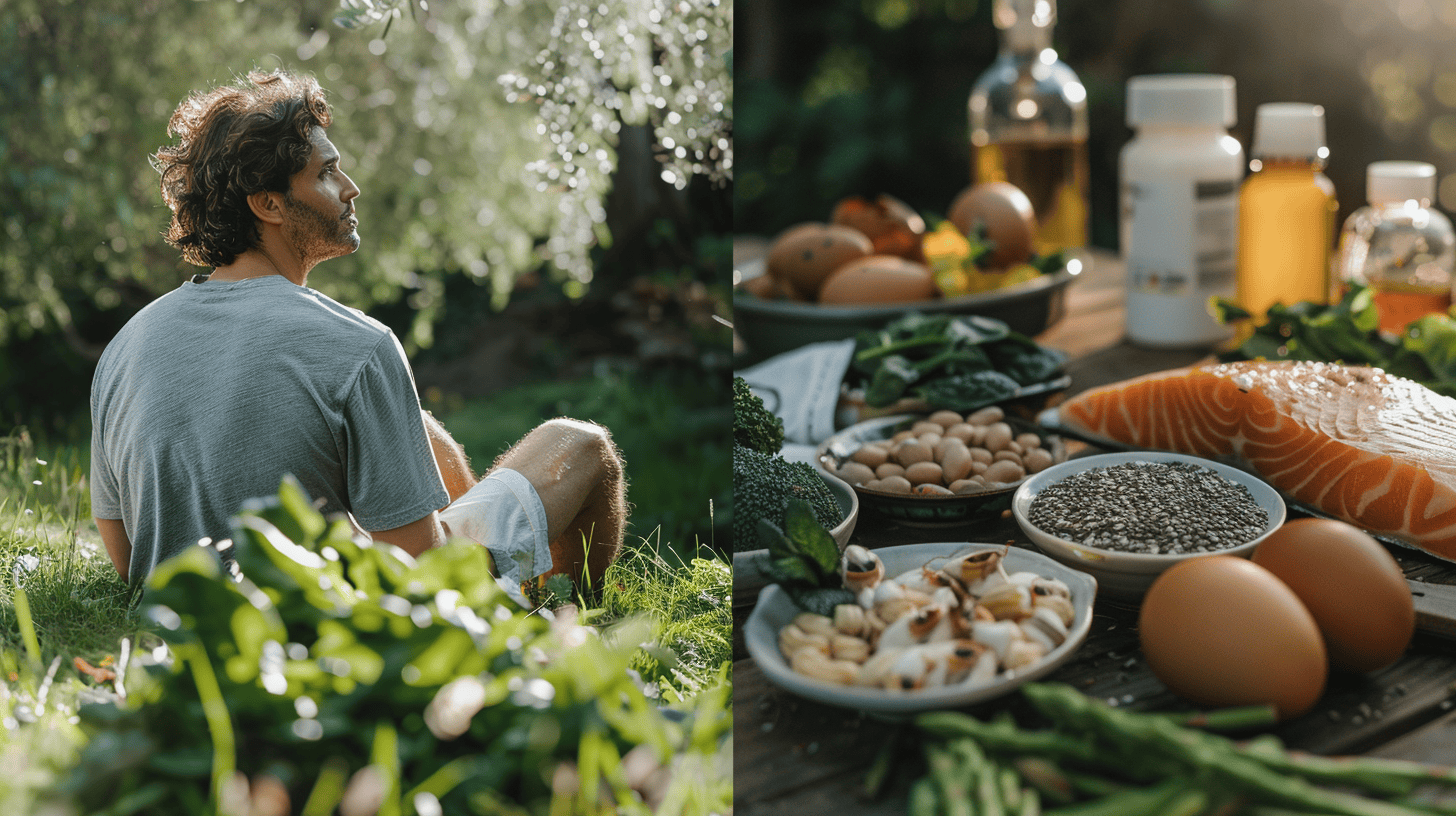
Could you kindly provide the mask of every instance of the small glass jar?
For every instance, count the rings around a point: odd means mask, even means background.
[[[1436,184],[1436,169],[1428,163],[1403,161],[1374,162],[1367,167],[1367,204],[1348,217],[1341,232],[1338,274],[1346,291],[1359,285],[1372,287],[1382,330],[1400,334],[1409,323],[1429,313],[1447,313],[1452,305],[1453,272],[1456,268],[1456,234],[1448,217],[1431,206]]]

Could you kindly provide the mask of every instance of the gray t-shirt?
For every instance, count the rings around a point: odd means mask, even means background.
[[[140,581],[160,562],[207,536],[216,540],[231,537],[230,521],[245,500],[276,495],[283,476],[291,473],[325,513],[347,511],[365,531],[387,530],[416,521],[449,503],[425,430],[413,378],[401,345],[386,326],[358,311],[277,275],[232,282],[188,282],[147,306],[131,319],[106,348],[94,376],[91,398],[93,429],[91,475],[93,515],[122,520],[133,547],[129,575]]]

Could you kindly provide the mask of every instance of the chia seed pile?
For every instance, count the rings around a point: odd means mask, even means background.
[[[1089,469],[1048,485],[1033,499],[1028,512],[1029,520],[1043,531],[1089,547],[1139,554],[1197,554],[1232,548],[1258,537],[1268,526],[1268,513],[1256,503],[1248,489],[1208,468],[1189,463],[1135,462]]]

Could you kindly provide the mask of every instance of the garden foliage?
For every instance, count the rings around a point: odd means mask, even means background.
[[[258,70],[281,68],[315,74],[334,107],[333,140],[343,154],[343,167],[363,190],[356,204],[365,245],[358,254],[334,260],[309,283],[344,303],[365,310],[407,297],[414,314],[400,337],[410,351],[428,345],[451,274],[488,287],[499,309],[521,276],[538,273],[577,297],[593,278],[593,251],[611,243],[606,208],[628,135],[644,144],[652,174],[680,190],[693,177],[710,178],[721,188],[731,167],[731,4],[715,2],[678,6],[659,0],[512,2],[352,2],[351,7],[412,18],[393,25],[337,25],[338,0],[185,3],[102,0],[80,3],[13,0],[0,21],[0,306],[0,418],[83,402],[86,364],[129,314],[197,272],[160,238],[169,217],[148,155],[169,141],[167,119],[189,93]],[[32,387],[68,375],[66,394]]]
[[[728,808],[731,795],[731,733],[726,680],[675,706],[662,705],[629,667],[633,654],[654,636],[648,624],[632,618],[598,633],[561,613],[553,620],[518,609],[489,576],[482,548],[461,540],[412,558],[395,548],[356,542],[345,520],[328,521],[312,509],[296,484],[285,481],[277,501],[257,505],[241,515],[233,542],[193,548],[160,566],[149,580],[142,608],[167,645],[118,667],[124,698],[81,707],[82,724],[93,734],[66,786],[82,806],[114,813],[187,814],[236,811],[282,792],[296,813],[328,813],[363,802],[381,814],[703,813]]]

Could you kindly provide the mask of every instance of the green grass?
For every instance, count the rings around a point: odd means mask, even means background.
[[[136,633],[137,621],[129,611],[132,598],[127,586],[118,576],[99,539],[90,516],[89,492],[81,452],[68,448],[51,453],[37,452],[29,436],[23,432],[0,439],[0,648],[13,649],[23,647],[15,606],[16,589],[25,590],[43,662],[48,663],[56,656],[82,657],[93,662],[115,652],[121,638]]]
[[[135,643],[140,621],[130,610],[131,598],[102,547],[91,520],[83,454],[75,449],[39,452],[30,436],[22,432],[0,439],[0,768],[0,813],[40,813],[65,770],[75,761],[85,738],[76,721],[76,708],[89,692],[90,681],[84,680],[71,663],[77,656],[95,664],[117,654],[124,637]]]

